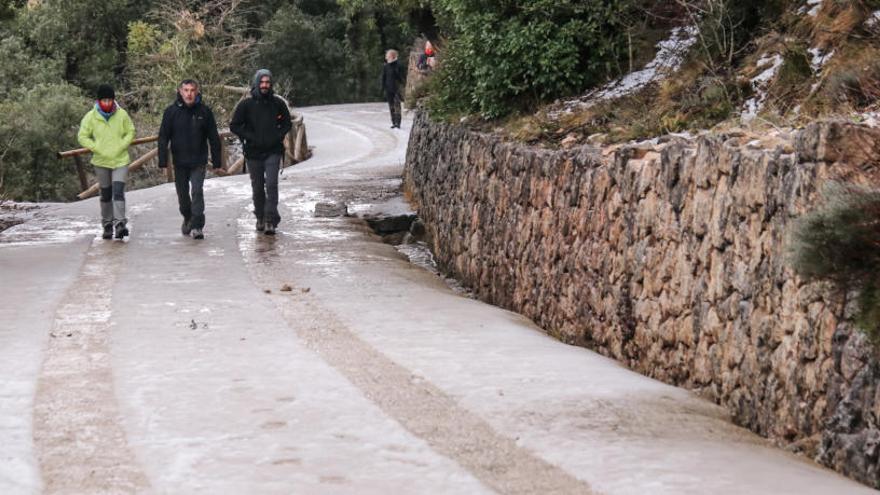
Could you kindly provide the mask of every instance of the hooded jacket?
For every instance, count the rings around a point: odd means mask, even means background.
[[[191,168],[207,164],[209,144],[213,167],[218,169],[221,165],[221,144],[214,115],[210,108],[201,101],[202,96],[198,95],[192,107],[187,106],[178,93],[176,102],[167,107],[164,113],[159,132],[158,151],[158,164],[161,169],[168,165],[168,145],[170,141],[172,155],[175,167]]]
[[[96,103],[91,110],[82,118],[77,136],[79,144],[92,152],[92,165],[107,168],[118,168],[128,165],[130,161],[128,148],[134,138],[135,130],[131,119],[125,110],[116,105],[115,111],[106,118],[102,116]]]
[[[290,114],[286,104],[281,98],[277,97],[271,89],[265,96],[259,91],[259,80],[265,75],[272,76],[269,71],[262,69],[256,72],[252,84],[250,97],[243,100],[237,105],[230,123],[230,131],[237,135],[243,142],[244,154],[246,158],[263,159],[272,154],[282,154],[284,150],[283,141],[292,126]]]

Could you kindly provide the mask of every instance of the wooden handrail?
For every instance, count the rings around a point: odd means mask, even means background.
[[[86,148],[79,148],[61,152],[57,152],[57,158],[64,158],[78,156],[90,153],[92,152]],[[137,138],[132,141],[129,147],[158,141],[158,136],[149,136],[147,137]],[[219,133],[221,138],[229,137],[235,135],[230,131],[223,131]]]

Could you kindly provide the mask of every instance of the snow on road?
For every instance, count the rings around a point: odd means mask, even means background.
[[[870,490],[803,459],[772,448],[766,441],[730,423],[722,409],[689,393],[640,376],[599,355],[549,339],[524,317],[455,294],[437,275],[411,264],[392,246],[384,244],[357,218],[316,218],[310,213],[318,201],[344,201],[360,212],[379,204],[397,204],[408,127],[391,131],[383,104],[303,108],[314,158],[283,172],[280,235],[268,237],[254,233],[246,176],[213,179],[207,183],[207,238],[201,242],[180,236],[174,191],[169,185],[130,193],[132,236],[126,243],[98,240],[95,200],[49,208],[43,215],[0,234],[0,276],[8,293],[0,312],[0,493],[438,493],[755,494],[866,493]]]

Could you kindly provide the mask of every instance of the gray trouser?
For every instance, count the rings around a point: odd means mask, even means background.
[[[125,225],[127,220],[125,216],[125,186],[128,170],[128,165],[113,169],[97,166],[94,167],[99,184],[100,190],[100,199],[102,222],[102,226],[115,225]]]
[[[265,159],[247,159],[247,166],[251,180],[254,208],[254,213],[257,219],[263,219],[275,227],[280,221],[280,216],[278,212],[278,189],[279,171],[281,154],[268,155]]]
[[[196,229],[200,229],[204,228],[205,222],[204,212],[205,208],[203,189],[206,171],[206,166],[202,165],[195,167],[175,167],[175,183],[179,205],[179,210],[184,219],[189,220],[192,228]]]

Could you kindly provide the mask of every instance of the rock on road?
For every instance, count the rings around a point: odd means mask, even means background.
[[[96,200],[46,207],[38,217],[0,233],[0,279],[4,288],[0,328],[0,493],[388,494],[574,493],[585,494],[845,494],[871,491],[811,462],[771,447],[766,441],[729,423],[724,410],[685,391],[650,380],[592,352],[554,341],[521,316],[464,297],[373,235],[360,219],[313,217],[316,202],[345,201],[357,213],[398,195],[409,126],[390,130],[386,106],[379,104],[303,108],[314,157],[282,173],[280,209],[283,221],[275,237],[255,234],[247,176],[212,179],[206,183],[206,240],[183,238],[172,184],[128,193],[132,235],[126,243],[99,238]]]

